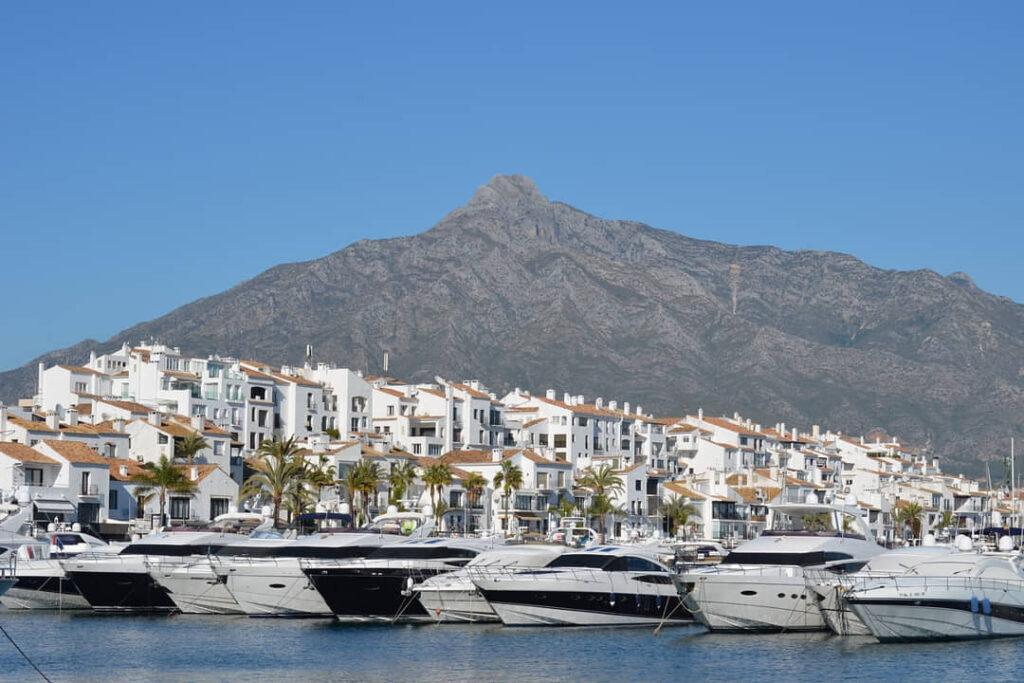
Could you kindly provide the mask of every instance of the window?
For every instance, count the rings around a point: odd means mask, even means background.
[[[111,490],[109,496],[109,509],[113,510],[117,510],[119,508],[118,491],[116,490]]]
[[[171,497],[169,509],[171,519],[190,519],[190,498],[184,497]]]
[[[210,497],[210,516],[211,520],[221,515],[228,514],[230,499],[225,497]]]
[[[441,455],[441,445],[437,444],[429,444],[428,447],[428,456],[436,457]]]
[[[81,473],[81,495],[90,495],[91,473],[86,471]]]
[[[537,475],[537,485],[539,489],[548,489],[548,479],[549,475],[545,472],[539,472]]]
[[[218,455],[219,456],[224,454],[224,442],[218,440],[213,443],[213,451],[214,455]]]
[[[388,407],[387,405],[387,416],[394,416],[395,412],[395,408],[393,405],[389,405]]]
[[[557,484],[558,488],[565,488],[565,472],[558,472],[557,477]]]
[[[417,443],[414,443],[412,447],[413,453],[415,455],[420,455],[421,453],[421,444]]]
[[[351,431],[355,432],[359,430],[359,418],[351,418]]]
[[[164,445],[168,443],[168,436],[165,434],[160,433],[158,437],[158,442],[160,445]]]
[[[43,486],[43,470],[40,468],[25,468],[25,484],[29,486]]]
[[[75,382],[75,393],[85,392],[87,389],[87,384],[84,382]]]
[[[641,480],[637,479],[635,482],[635,490],[637,491],[641,491],[642,489],[642,484]]]

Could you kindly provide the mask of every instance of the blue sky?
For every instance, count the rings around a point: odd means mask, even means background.
[[[360,240],[414,234],[430,227],[497,172],[528,174],[545,194],[601,216],[638,220],[693,236],[725,242],[848,252],[878,267],[968,272],[981,288],[1024,302],[1019,262],[1024,254],[1022,163],[1024,159],[1024,6],[1019,3],[908,2],[848,3],[799,2],[665,3],[150,3],[6,3],[0,23],[0,217],[4,296],[0,369],[15,367],[41,353],[91,337],[102,339],[201,296],[224,290],[280,262],[314,259]]]

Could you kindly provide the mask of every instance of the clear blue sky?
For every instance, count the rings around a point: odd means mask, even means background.
[[[528,174],[546,195],[604,217],[632,219],[697,237],[729,242],[849,252],[878,267],[967,272],[988,291],[1024,301],[1019,265],[1024,252],[1024,39],[1024,4],[944,2],[516,3],[248,3],[6,2],[0,13],[0,246],[5,301],[0,311],[0,370],[88,337],[101,339],[201,296],[224,290],[280,262],[317,258],[361,239],[413,234],[428,228],[498,172]]]

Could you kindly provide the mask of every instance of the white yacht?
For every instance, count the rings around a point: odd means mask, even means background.
[[[26,609],[89,609],[89,604],[81,595],[73,581],[67,577],[60,560],[87,552],[108,549],[108,544],[103,540],[84,533],[73,531],[49,532],[37,539],[25,538],[25,542],[12,548],[10,552],[14,561],[13,570],[17,582],[0,598],[0,602],[9,608]]]
[[[473,583],[472,576],[495,572],[508,572],[520,569],[542,567],[567,550],[566,546],[553,544],[510,545],[483,552],[468,562],[464,568],[449,573],[439,574],[411,587],[412,593],[417,596],[422,607],[438,622],[494,622],[501,621]]]
[[[956,551],[951,545],[927,545],[903,547],[888,551],[874,557],[858,572],[839,574],[826,570],[805,570],[805,580],[807,588],[814,593],[826,624],[831,631],[838,635],[871,635],[870,631],[851,609],[844,597],[849,591],[879,578],[886,578],[913,573],[919,564],[950,555]]]
[[[373,531],[348,531],[344,532],[323,532],[296,540],[263,553],[258,551],[231,557],[214,556],[208,559],[210,569],[222,582],[243,613],[255,616],[332,616],[332,611],[303,571],[300,562],[313,558],[328,562],[364,557],[384,546],[400,543],[408,539],[404,536]]]
[[[681,604],[673,584],[673,572],[659,562],[656,553],[642,545],[624,546],[595,546],[582,551],[566,552],[539,569],[470,572],[470,577],[504,624],[508,626],[620,626],[693,623],[691,615]]]
[[[151,577],[166,590],[169,597],[180,611],[187,614],[241,614],[245,612],[228,588],[224,569],[225,563],[246,562],[251,558],[272,555],[294,541],[277,536],[269,537],[248,538],[236,544],[224,546],[211,555],[197,556],[185,565],[158,563],[151,570]]]
[[[957,553],[920,563],[904,575],[870,579],[846,592],[843,597],[856,614],[878,640],[883,642],[975,639],[1024,635],[1024,569],[1021,555]]]
[[[496,539],[448,538],[430,538],[425,540],[415,540],[380,548],[361,559],[339,560],[317,558],[302,561],[303,570],[334,614],[341,620],[424,621],[432,619],[411,590],[414,585],[436,575],[460,569],[483,551],[491,549],[503,541]]]
[[[770,506],[767,529],[761,536],[742,545],[714,567],[686,570],[677,577],[678,589],[684,603],[698,621],[712,631],[815,631],[827,629],[815,595],[805,584],[804,571],[811,569],[825,569],[835,572],[855,571],[885,549],[870,539],[870,532],[856,507],[808,503]]]
[[[430,533],[434,525],[428,515],[414,512],[399,512],[393,506],[384,514],[377,516],[367,528],[354,530],[323,530],[272,549],[260,550],[254,548],[245,554],[231,557],[214,556],[209,558],[211,571],[220,579],[243,613],[253,616],[320,617],[331,616],[332,611],[302,570],[301,562],[316,560],[329,563],[364,557],[382,547],[418,538]]]
[[[180,532],[160,532],[146,536],[116,552],[95,551],[83,553],[73,558],[61,560],[61,565],[83,596],[94,610],[132,612],[171,611],[178,609],[167,592],[151,575],[151,569],[169,566],[179,566],[193,561],[194,556],[212,554],[225,545],[236,543],[247,537],[242,535],[207,531],[184,531]]]

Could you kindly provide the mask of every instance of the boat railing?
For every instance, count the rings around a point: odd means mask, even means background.
[[[732,564],[726,565],[718,563],[716,564],[694,566],[689,565],[680,569],[679,574],[697,577],[701,576],[722,575],[759,576],[805,577],[809,570],[797,565],[750,565]],[[822,572],[827,575],[836,576],[830,572]]]
[[[1014,591],[1019,592],[1024,591],[1024,580],[962,576],[930,576],[898,574],[899,575],[864,577],[839,577],[836,584],[848,592],[869,595],[872,590],[879,590],[890,588],[906,592],[908,597],[930,590],[960,590],[1002,592]]]
[[[585,584],[589,583],[607,586],[609,581],[614,574],[627,574],[643,572],[606,572],[597,568],[574,567],[559,567],[555,569],[517,568],[488,568],[484,567],[476,568],[470,567],[466,569],[471,580],[485,580],[497,582],[506,581],[557,581],[570,580]]]

